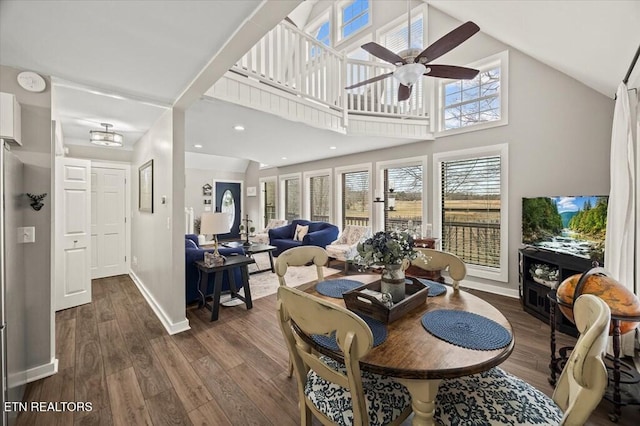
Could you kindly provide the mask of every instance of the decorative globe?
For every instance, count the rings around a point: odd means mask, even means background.
[[[636,295],[613,278],[606,276],[593,274],[586,277],[582,290],[582,294],[592,294],[597,296],[604,300],[610,308],[612,315],[625,316],[640,316],[640,301]],[[557,289],[557,298],[562,302],[572,305],[574,300],[574,293],[581,274],[577,274],[569,277],[562,282]],[[620,327],[621,335],[637,328],[638,322],[620,321]],[[565,306],[559,305],[560,309],[564,316],[572,322],[574,322],[573,313],[572,309]],[[612,334],[612,326],[609,333]]]

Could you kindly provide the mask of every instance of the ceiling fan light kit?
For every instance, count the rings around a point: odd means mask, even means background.
[[[90,142],[96,145],[112,147],[123,147],[123,136],[108,129],[113,125],[106,123],[101,123],[101,126],[105,126],[105,130],[90,130]]]
[[[408,32],[407,48],[397,54],[375,42],[370,42],[360,46],[366,51],[376,57],[397,67],[395,71],[380,75],[344,88],[347,90],[385,79],[392,76],[400,83],[398,89],[397,101],[404,101],[411,97],[412,88],[422,75],[433,77],[455,79],[474,79],[478,74],[480,70],[450,65],[432,65],[430,62],[445,54],[461,44],[480,30],[476,24],[470,21],[466,22],[445,35],[423,50],[411,48],[411,35],[410,4],[408,0],[407,5],[407,24]]]

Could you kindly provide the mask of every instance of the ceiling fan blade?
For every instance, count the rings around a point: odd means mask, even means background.
[[[450,51],[465,41],[479,31],[480,29],[476,24],[471,21],[468,21],[445,35],[429,46],[415,58],[414,62],[428,63]],[[421,61],[422,58],[426,58],[426,61]]]
[[[346,90],[355,88],[374,82],[387,78],[393,75],[393,71],[389,73],[380,75],[372,78],[355,84],[344,88],[346,89]]]
[[[401,57],[395,53],[380,45],[374,42],[370,42],[360,46],[365,50],[371,54],[376,57],[392,64],[406,64],[406,61]]]
[[[403,101],[409,99],[411,95],[412,89],[412,87],[409,87],[402,84],[399,84],[398,93],[398,101]]]
[[[474,78],[478,75],[479,71],[475,69],[457,66],[449,65],[440,65],[430,64],[426,66],[428,71],[424,75],[432,77],[459,79],[469,80]]]

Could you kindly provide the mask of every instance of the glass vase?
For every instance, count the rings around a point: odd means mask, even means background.
[[[390,293],[393,303],[397,303],[405,299],[405,274],[404,270],[400,264],[392,264],[390,265],[385,265],[381,279],[381,293]]]

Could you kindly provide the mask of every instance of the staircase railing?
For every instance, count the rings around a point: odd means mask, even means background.
[[[428,118],[428,103],[425,95],[424,78],[414,86],[411,99],[400,103],[397,98],[398,82],[392,77],[351,90],[345,90],[344,87],[372,77],[393,71],[395,66],[383,63],[350,59],[287,22],[283,21],[271,30],[236,63],[232,70],[238,73],[252,78],[338,111],[367,115],[422,119]]]

